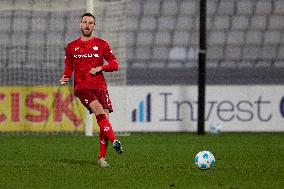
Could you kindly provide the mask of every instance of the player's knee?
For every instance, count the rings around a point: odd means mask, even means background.
[[[89,105],[89,106],[93,112],[94,113],[96,114],[94,115],[104,114],[104,112],[103,108],[99,102],[97,101],[99,100],[96,100],[92,101]]]

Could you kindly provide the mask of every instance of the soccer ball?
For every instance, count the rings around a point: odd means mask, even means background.
[[[214,123],[210,125],[209,129],[209,133],[214,134],[219,134],[220,133],[222,128],[221,124],[217,123]]]
[[[214,166],[215,162],[215,158],[213,154],[209,151],[205,151],[207,150],[203,151],[200,151],[195,157],[195,164],[202,170],[210,169],[210,168]]]

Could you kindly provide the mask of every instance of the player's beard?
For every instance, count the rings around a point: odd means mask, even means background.
[[[83,36],[88,37],[90,37],[92,34],[92,30],[90,29],[87,30],[83,28],[81,28],[81,32]]]

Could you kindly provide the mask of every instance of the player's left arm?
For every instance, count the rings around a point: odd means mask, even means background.
[[[105,45],[103,49],[103,57],[108,63],[102,66],[100,66],[93,68],[89,71],[91,74],[95,74],[102,71],[109,72],[117,71],[119,68],[118,62],[115,56],[114,56],[110,47],[106,42]]]

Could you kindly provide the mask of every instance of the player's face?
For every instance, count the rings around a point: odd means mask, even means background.
[[[95,28],[95,22],[93,18],[94,17],[88,16],[84,16],[81,21],[80,26],[81,31],[82,35],[88,37],[92,35],[92,32]]]

